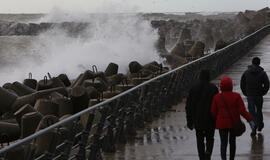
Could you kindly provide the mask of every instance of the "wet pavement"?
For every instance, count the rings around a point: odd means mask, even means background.
[[[155,119],[151,124],[147,124],[143,130],[138,130],[135,138],[128,140],[127,144],[123,145],[117,145],[117,153],[104,153],[103,159],[108,160],[194,160],[198,159],[196,146],[195,131],[191,131],[186,128],[186,122],[184,109],[185,105],[185,99],[183,102],[174,107],[171,111],[164,113],[159,119]],[[247,130],[242,136],[237,138],[236,160],[270,160],[270,92],[264,98],[264,105],[263,110],[265,127],[262,132],[258,134],[255,138],[251,138],[250,135],[251,130],[247,122],[244,120],[246,124]],[[230,68],[216,79],[212,82],[218,85],[220,79],[224,76],[228,76],[233,79],[234,87],[233,91],[240,92],[246,104],[246,99],[242,94],[240,90],[240,77],[246,68],[251,62],[252,57],[257,56],[261,58],[261,66],[265,68],[266,72],[270,77],[270,34],[265,39],[260,42],[249,54],[242,58]],[[218,131],[216,129],[215,136],[215,141],[212,160],[220,160],[220,140]],[[230,152],[227,148],[227,154]]]

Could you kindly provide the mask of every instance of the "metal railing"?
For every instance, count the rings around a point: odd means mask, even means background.
[[[103,101],[71,116],[12,144],[0,150],[1,159],[6,160],[12,160],[16,156],[22,159],[32,160],[33,159],[39,160],[44,159],[48,160],[69,159],[76,159],[80,160],[89,159],[93,160],[102,159],[102,152],[115,152],[116,149],[115,144],[126,142],[126,138],[136,135],[136,128],[143,128],[146,122],[151,122],[153,118],[158,117],[163,112],[169,110],[172,105],[177,104],[187,93],[192,83],[198,78],[199,72],[203,69],[207,69],[211,71],[212,78],[216,77],[255,46],[260,40],[270,33],[270,24],[248,36],[222,49],[186,64],[182,66],[155,77],[144,82],[109,99]]]

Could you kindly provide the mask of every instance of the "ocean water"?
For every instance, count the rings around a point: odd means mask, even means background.
[[[56,76],[61,73],[66,73],[72,79],[76,78],[79,74],[87,69],[91,69],[92,65],[96,65],[99,71],[104,71],[109,63],[112,62],[119,64],[119,73],[128,73],[128,63],[135,60],[142,64],[145,64],[154,61],[162,62],[163,61],[158,55],[154,46],[158,36],[157,31],[151,27],[150,21],[145,20],[140,16],[136,14],[93,14],[77,15],[58,13],[53,13],[48,15],[38,14],[33,14],[29,15],[23,14],[12,15],[8,14],[0,14],[0,22],[7,21],[30,23],[71,21],[80,22],[88,22],[90,25],[83,33],[73,38],[63,31],[58,29],[50,30],[37,36],[0,36],[0,83],[1,85],[7,82],[21,81],[28,77],[28,73],[32,73],[34,79],[41,79],[49,72],[52,76]]]

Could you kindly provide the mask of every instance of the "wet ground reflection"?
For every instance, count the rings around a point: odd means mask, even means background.
[[[251,155],[250,153],[251,157],[248,159],[251,160],[263,160],[263,157],[260,156],[263,155],[264,151],[264,135],[260,133],[258,134],[256,135],[258,136],[252,137],[251,149],[250,151]]]

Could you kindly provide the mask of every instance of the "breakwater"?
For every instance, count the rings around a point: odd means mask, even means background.
[[[112,97],[106,97],[102,85],[103,77],[110,77],[115,73],[116,68],[114,64],[108,65],[108,69],[103,74],[96,72],[95,66],[91,72],[87,71],[81,74],[75,81],[71,82],[71,87],[67,90],[62,90],[63,86],[58,85],[68,84],[68,81],[64,82],[66,78],[58,76],[59,81],[55,80],[54,87],[45,89],[31,94],[44,95],[47,100],[40,100],[34,108],[49,114],[46,116],[38,115],[32,117],[40,117],[40,121],[36,133],[1,150],[0,153],[7,157],[12,156],[25,156],[30,158],[37,157],[47,159],[58,159],[70,157],[75,157],[83,159],[87,157],[90,159],[99,159],[103,152],[113,152],[117,150],[115,144],[121,143],[125,143],[127,139],[136,135],[136,129],[144,127],[145,123],[151,122],[155,117],[159,117],[161,113],[169,109],[186,95],[191,85],[198,77],[200,70],[208,68],[211,72],[212,78],[220,74],[233,63],[247,53],[251,49],[270,32],[270,26],[267,26],[246,37],[222,49],[170,71],[154,62],[150,66],[154,72],[146,71],[142,72],[146,66],[142,67],[136,62],[130,63],[130,73],[140,70],[141,73],[135,74],[129,76],[117,75],[120,77],[127,77],[117,82],[124,83],[119,86],[112,86],[107,88]],[[70,99],[77,110],[75,114],[71,115],[67,114],[59,119],[52,103],[49,105],[42,105],[52,98],[64,98],[66,93]],[[10,96],[7,92],[3,92],[5,97],[12,97],[0,106],[6,106],[4,111],[9,111],[21,113],[27,113],[25,117],[30,118],[33,116],[27,111],[29,107],[25,106],[17,107],[26,102],[27,98],[19,98],[13,95]],[[95,98],[87,99],[83,88],[95,85],[103,94],[97,94]],[[114,93],[117,89],[123,88],[122,92]],[[40,84],[47,84],[46,78]],[[54,92],[50,92],[50,95],[46,94],[54,88]],[[50,106],[51,110],[47,111],[48,107],[42,106]],[[47,76],[52,81],[53,77]],[[85,103],[85,106],[79,103]],[[68,107],[62,107],[68,110]]]

